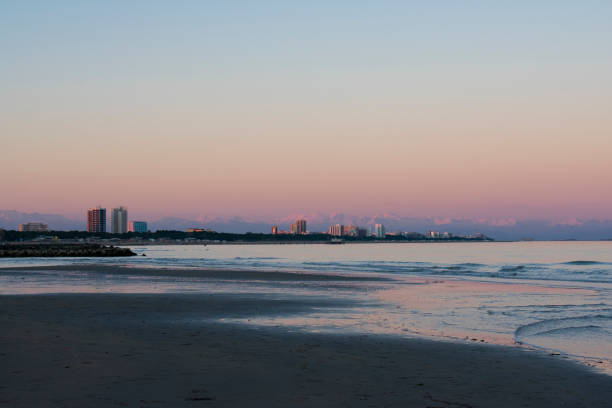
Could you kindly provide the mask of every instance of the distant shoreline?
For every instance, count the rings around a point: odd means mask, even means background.
[[[157,240],[153,241],[143,240],[136,241],[132,240],[118,240],[89,240],[84,242],[76,240],[65,240],[55,241],[51,240],[41,241],[32,241],[0,242],[0,250],[5,246],[49,247],[60,246],[74,247],[96,245],[102,246],[106,245],[123,247],[136,246],[158,246],[169,245],[192,246],[225,245],[329,245],[333,246],[337,245],[354,244],[399,244],[422,243],[426,244],[445,243],[467,243],[520,242],[518,241],[503,241],[467,240],[437,240],[435,239],[427,240],[361,240],[347,241],[339,243],[321,240],[313,241],[243,241],[239,240],[231,241],[216,241],[200,240],[191,241]]]
[[[209,246],[232,245],[326,245],[334,246],[349,244],[369,245],[372,244],[441,244],[448,243],[452,244],[473,243],[534,243],[553,242],[557,243],[570,242],[611,242],[612,240],[495,240],[445,240],[441,239],[415,240],[390,240],[356,240],[343,242],[339,244],[321,240],[311,241],[218,241],[197,240],[191,241],[161,240],[150,241],[146,240],[90,240],[86,241],[70,240],[50,241],[52,240],[42,241],[0,242],[0,250],[5,246],[9,245],[14,246],[38,246],[42,247],[51,246],[85,246],[89,245],[112,246],[124,248],[129,247],[158,246],[166,246],[170,245],[183,246]],[[85,256],[95,256],[93,255],[82,255]]]
[[[0,230],[0,244],[4,242],[15,243],[21,242],[36,243],[64,243],[68,244],[87,243],[93,244],[116,245],[189,244],[203,244],[207,245],[224,244],[325,244],[398,242],[490,242],[494,240],[482,234],[476,234],[472,236],[461,236],[429,237],[424,234],[414,232],[401,235],[393,235],[389,234],[381,238],[370,236],[365,237],[345,236],[335,236],[323,233],[294,234],[232,233],[226,233],[211,231],[188,232],[182,231],[161,231],[141,233],[132,232],[123,234],[103,233],[97,233],[81,231],[32,231],[24,232],[12,230]]]

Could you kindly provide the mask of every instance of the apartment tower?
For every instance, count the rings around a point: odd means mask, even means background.
[[[375,224],[374,230],[374,234],[376,238],[385,238],[386,234],[385,228],[384,225],[380,224]]]
[[[99,233],[106,233],[106,209],[99,206],[95,208],[90,208],[87,213],[88,216],[87,219],[88,224],[87,229],[88,232]]]
[[[118,234],[128,233],[128,213],[126,208],[121,206],[118,208],[112,208],[111,227],[111,233]]]

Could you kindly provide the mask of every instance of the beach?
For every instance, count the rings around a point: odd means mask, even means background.
[[[47,406],[68,407],[133,406],[137,407],[244,406],[483,407],[608,407],[612,398],[612,377],[557,353],[491,344],[436,340],[338,330],[319,332],[285,324],[248,324],[263,318],[295,318],[315,312],[363,309],[362,314],[370,310],[358,301],[340,296],[271,296],[251,290],[242,292],[178,293],[169,292],[143,293],[128,290],[124,293],[69,293],[0,295],[0,406],[15,407]],[[332,279],[343,285],[352,285],[360,277],[298,274],[284,272],[212,271],[152,271],[158,274],[197,274],[203,285],[211,285],[217,280],[244,282],[245,274],[253,280],[267,283]],[[125,267],[91,266],[27,267],[17,272],[22,274],[53,269],[69,273],[77,269],[97,269],[98,274],[126,274]],[[9,268],[0,274],[15,273],[16,268]]]

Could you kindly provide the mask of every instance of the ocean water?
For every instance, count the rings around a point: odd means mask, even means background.
[[[184,277],[157,275],[101,275],[88,273],[87,268],[67,273],[50,270],[32,273],[2,271],[0,275],[0,293],[95,292],[218,292],[256,294],[281,298],[310,297],[341,297],[358,301],[358,308],[325,309],[298,316],[263,316],[243,321],[236,319],[227,322],[260,325],[276,325],[315,331],[347,330],[368,333],[386,333],[404,336],[424,336],[453,340],[529,346],[584,359],[607,370],[612,366],[612,242],[518,242],[514,243],[424,243],[317,245],[313,244],[277,245],[147,246],[132,248],[141,256],[129,258],[75,259],[0,259],[0,267],[39,265],[104,263],[137,266],[155,269],[201,268],[304,272],[385,278],[385,280],[343,281],[309,281],[298,278],[285,282],[270,282],[247,279],[241,281],[218,279],[213,283],[199,279],[195,276]]]

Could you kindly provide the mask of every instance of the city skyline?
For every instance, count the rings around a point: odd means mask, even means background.
[[[212,3],[181,5],[136,2],[117,5],[61,1],[33,8],[17,2],[5,5],[0,21],[9,34],[0,39],[6,61],[0,72],[3,146],[0,208],[74,215],[94,202],[120,202],[148,218],[165,215],[270,217],[289,213],[343,212],[360,215],[390,212],[413,217],[557,218],[612,219],[612,189],[605,175],[611,174],[612,128],[610,24],[612,4],[599,2],[472,2],[461,5],[384,2],[356,7],[350,2],[287,4],[278,1],[260,2],[257,7]]]
[[[190,218],[171,216],[152,218],[143,217],[140,212],[132,212],[131,221],[140,223],[140,230],[184,230],[194,228],[232,233],[271,233],[271,226],[277,226],[277,233],[290,232],[290,224],[301,218],[308,222],[308,230],[315,232],[329,232],[331,226],[339,224],[345,226],[345,230],[353,226],[372,228],[377,223],[384,224],[388,232],[424,232],[432,230],[460,235],[481,233],[499,240],[515,240],[525,238],[531,238],[541,240],[565,240],[569,239],[590,240],[612,239],[612,220],[580,219],[562,219],[554,221],[540,219],[520,220],[509,218],[492,219],[476,218],[472,219],[464,218],[434,217],[427,218],[411,217],[403,217],[396,214],[373,214],[369,216],[357,216],[349,214],[325,214],[321,213],[281,216],[270,218],[252,218],[236,216],[223,218],[210,216]],[[28,213],[0,209],[0,228],[11,230],[18,230],[19,224],[44,222],[52,230],[86,230],[86,219],[81,215],[73,219],[56,214]]]
[[[327,230],[320,231],[308,229],[307,220],[299,218],[289,225],[289,230],[279,230],[277,223],[270,226],[272,235],[308,235],[313,234],[337,237],[361,238],[372,237],[379,239],[399,236],[412,239],[442,239],[464,238],[471,239],[475,237],[490,239],[481,233],[458,236],[452,233],[429,230],[425,233],[397,230],[388,232],[383,224],[379,223],[364,226],[352,225],[346,225],[337,223],[329,226]],[[87,209],[87,232],[94,233],[126,234],[131,233],[150,233],[147,222],[141,221],[128,221],[128,209],[122,206],[112,208],[111,213],[110,231],[106,231],[106,208],[99,206]],[[48,225],[40,222],[28,222],[19,224],[19,232],[50,232]],[[189,227],[184,230],[188,233],[218,232],[223,233],[226,231],[215,231],[209,228]]]

